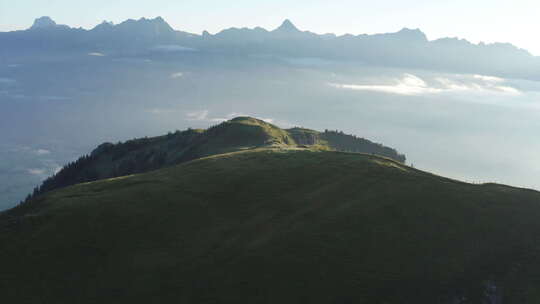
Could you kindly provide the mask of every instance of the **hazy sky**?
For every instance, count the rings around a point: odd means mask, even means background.
[[[456,37],[465,38],[473,42],[509,42],[526,49],[536,55],[540,55],[540,39],[537,34],[540,27],[540,19],[536,16],[540,10],[540,2],[536,0],[452,0],[386,0],[382,1],[344,0],[270,0],[266,1],[244,0],[227,1],[207,0],[155,0],[151,1],[123,0],[102,0],[84,1],[62,0],[0,0],[0,31],[5,31],[28,28],[35,18],[44,15],[50,16],[59,23],[90,28],[105,19],[117,23],[129,18],[133,18],[162,16],[176,29],[197,33],[207,30],[213,33],[225,28],[245,26],[249,27],[260,26],[270,29],[276,27],[285,18],[291,19],[299,28],[320,33],[332,32],[337,34],[350,33],[354,34],[367,33],[393,32],[405,27],[422,29],[430,39],[445,37]]]

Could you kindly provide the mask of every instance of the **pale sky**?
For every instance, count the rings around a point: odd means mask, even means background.
[[[123,0],[102,0],[84,1],[62,0],[0,0],[0,32],[28,28],[36,17],[49,16],[59,23],[77,27],[91,28],[104,20],[118,23],[128,18],[137,19],[141,17],[153,18],[160,15],[175,29],[196,33],[200,33],[204,30],[214,33],[229,27],[250,27],[261,26],[268,29],[276,28],[285,18],[291,19],[300,29],[321,33],[351,34],[395,32],[404,27],[419,28],[431,39],[446,37],[455,37],[464,38],[472,42],[508,42],[525,49],[536,55],[540,55],[540,19],[537,15],[540,11],[540,1],[536,0],[407,0],[383,0],[379,1],[349,0],[267,0],[263,1],[249,0],[222,1],[214,0],[155,0],[151,1]]]

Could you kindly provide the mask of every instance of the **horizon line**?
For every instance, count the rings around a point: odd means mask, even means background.
[[[71,29],[81,29],[87,31],[91,31],[101,24],[108,23],[115,26],[128,21],[161,20],[170,26],[174,31],[183,32],[194,35],[201,36],[207,33],[213,36],[230,29],[247,29],[251,30],[258,29],[263,29],[269,33],[278,29],[288,22],[294,26],[299,32],[311,33],[322,36],[323,35],[332,35],[336,37],[353,36],[353,37],[370,36],[399,33],[406,30],[413,31],[417,31],[423,34],[428,42],[449,39],[468,42],[469,43],[476,46],[503,45],[510,45],[520,50],[528,52],[531,56],[540,57],[540,55],[535,55],[528,49],[520,47],[510,42],[504,42],[500,41],[488,42],[483,41],[475,42],[468,39],[457,36],[447,36],[430,39],[427,33],[420,28],[412,28],[405,26],[396,31],[367,33],[353,34],[349,32],[339,34],[331,32],[315,32],[308,30],[299,29],[291,19],[286,18],[276,27],[272,29],[268,29],[261,26],[248,27],[248,26],[239,27],[235,26],[225,27],[219,30],[212,32],[205,30],[200,31],[200,33],[174,28],[166,19],[159,15],[152,17],[143,16],[138,18],[128,18],[115,24],[113,21],[103,20],[90,27],[82,27],[84,26],[75,27],[68,24],[56,23],[59,26],[67,26]],[[5,33],[26,31],[31,29],[33,24],[24,28],[8,30],[0,30],[0,33]],[[34,18],[34,22],[41,18],[49,18],[54,21],[55,19],[49,16],[46,15]]]

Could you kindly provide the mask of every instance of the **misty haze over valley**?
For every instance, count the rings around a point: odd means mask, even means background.
[[[238,116],[253,116],[285,128],[300,126],[319,130],[336,129],[391,146],[407,156],[407,163],[438,174],[473,182],[494,182],[539,189],[540,163],[538,157],[540,142],[535,140],[540,124],[540,59],[509,44],[473,44],[463,40],[448,38],[431,41],[418,29],[404,29],[395,33],[372,35],[319,35],[301,30],[288,20],[275,30],[232,28],[213,35],[207,32],[197,35],[174,30],[162,18],[129,20],[120,24],[102,23],[89,31],[56,24],[51,18],[41,17],[28,30],[0,33],[0,210],[13,207],[44,179],[58,171],[66,163],[92,151],[98,144],[154,135],[190,128],[204,128]]]

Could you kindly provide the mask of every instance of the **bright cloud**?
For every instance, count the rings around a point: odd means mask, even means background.
[[[169,76],[174,79],[176,78],[180,78],[184,76],[184,73],[180,72],[176,72],[178,73],[174,73]]]
[[[154,47],[151,49],[155,51],[166,52],[191,52],[196,51],[196,49],[188,47],[186,47],[178,45],[159,45]]]
[[[98,52],[92,52],[87,54],[89,55],[87,56],[92,56],[101,57],[106,56],[105,54]]]
[[[507,93],[513,95],[519,95],[523,94],[517,89],[512,87],[504,86],[498,86],[494,88],[500,91],[500,92]]]
[[[46,174],[46,170],[44,169],[30,168],[32,169],[27,169],[27,172],[32,175],[42,175]]]
[[[387,84],[349,84],[329,83],[330,86],[341,89],[378,92],[392,94],[412,96],[432,94],[455,93],[480,94],[493,94],[520,95],[521,93],[518,89],[508,86],[503,85],[506,80],[498,77],[478,75],[457,75],[453,78],[447,77],[440,77],[436,78],[429,84],[423,79],[411,74],[405,74],[399,79],[390,79]]]
[[[38,149],[33,152],[37,155],[47,155],[51,153],[49,150],[45,149]]]
[[[506,80],[501,78],[489,76],[473,75],[472,78],[480,82],[471,81],[470,77],[462,77],[462,79],[452,80],[448,78],[436,78],[435,80],[439,82],[442,86],[443,91],[450,92],[464,92],[469,93],[492,94],[521,95],[521,93],[518,89],[508,86],[502,85]]]
[[[339,84],[331,83],[330,85],[337,88],[346,89],[365,91],[369,91],[386,93],[402,95],[418,95],[434,93],[439,93],[440,89],[433,88],[428,86],[425,81],[418,77],[414,75],[410,74],[404,74],[402,78],[394,80],[394,84],[368,85],[346,84]]]
[[[195,111],[186,113],[188,120],[196,121],[207,120],[208,118],[207,119],[209,112],[208,110],[204,110],[200,111]]]
[[[477,75],[473,75],[473,78],[481,80],[486,82],[493,83],[501,83],[506,81],[502,78],[497,77],[493,76]]]
[[[58,165],[57,166],[53,168],[53,174],[56,174],[62,170],[62,167]]]

